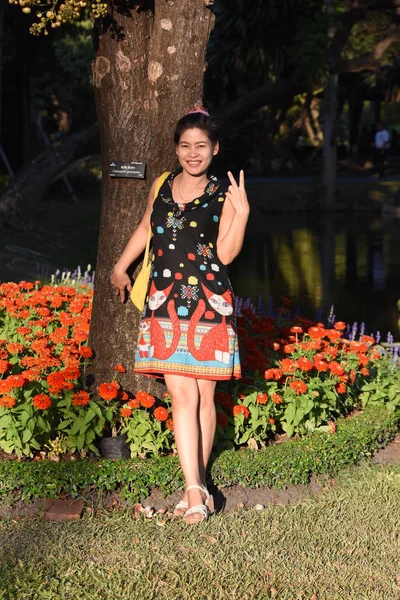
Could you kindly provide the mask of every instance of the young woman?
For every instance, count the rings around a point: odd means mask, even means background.
[[[240,376],[240,369],[234,311],[234,297],[226,267],[239,253],[242,247],[249,209],[242,170],[238,184],[228,171],[230,183],[227,192],[209,170],[212,160],[219,150],[217,127],[206,110],[197,108],[178,120],[174,136],[177,158],[181,166],[165,179],[155,200],[154,196],[158,179],[152,185],[145,214],[114,268],[111,280],[123,302],[126,290],[132,289],[126,270],[145,248],[150,226],[153,233],[153,260],[146,305],[142,314],[135,365],[135,372],[164,378],[171,398],[176,445],[186,484],[184,497],[175,509],[175,514],[183,514],[186,522],[193,523],[207,519],[212,500],[205,486],[206,469],[212,448],[216,424],[214,397],[216,382]]]

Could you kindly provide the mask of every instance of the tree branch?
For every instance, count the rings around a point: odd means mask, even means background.
[[[339,74],[344,73],[353,73],[367,70],[375,72],[380,71],[380,64],[379,62],[386,51],[393,43],[400,41],[400,36],[393,33],[381,40],[376,46],[373,52],[365,54],[353,59],[345,60],[339,60],[332,70],[332,72]]]

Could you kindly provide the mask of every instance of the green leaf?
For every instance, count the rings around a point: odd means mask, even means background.
[[[287,407],[284,414],[284,418],[287,423],[292,423],[295,417],[296,411],[295,405],[291,403],[287,405]]]

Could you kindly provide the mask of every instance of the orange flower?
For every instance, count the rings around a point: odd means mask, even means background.
[[[174,431],[173,422],[174,421],[170,418],[169,418],[166,423],[167,428],[171,431]],[[217,414],[218,416],[218,413]]]
[[[121,364],[117,364],[114,368],[114,370],[120,373],[126,373],[126,368]]]
[[[4,374],[11,366],[11,364],[6,360],[0,360],[0,374]]]
[[[290,354],[294,352],[295,351],[295,347],[291,344],[286,344],[284,347],[284,351],[286,354]]]
[[[72,404],[76,406],[83,406],[89,404],[90,400],[90,398],[89,394],[85,391],[82,390],[77,392],[72,396]]]
[[[256,398],[256,403],[259,404],[263,405],[267,403],[268,399],[268,397],[266,393],[259,393]]]
[[[268,420],[271,425],[274,425],[275,423],[275,419],[273,418],[271,416]]]
[[[287,358],[283,358],[280,362],[283,372],[288,373],[293,373],[295,370],[297,366],[297,362],[292,359]]]
[[[313,370],[314,365],[312,362],[312,361],[305,357],[300,357],[297,362],[298,367],[302,370],[305,371],[310,371],[312,368]]]
[[[9,353],[13,355],[15,354],[19,354],[24,350],[24,346],[22,344],[16,343],[10,343],[8,344],[7,344],[6,348]]]
[[[277,381],[281,378],[283,374],[281,370],[276,368],[273,368],[266,370],[264,376],[265,379],[272,379]]]
[[[344,374],[344,368],[338,362],[334,361],[333,361],[329,363],[329,368],[332,374],[335,375],[339,376]]]
[[[116,382],[113,382],[109,383],[103,383],[98,387],[98,391],[101,398],[107,401],[109,401],[113,400],[117,397],[119,389],[119,384]]]
[[[280,404],[283,403],[283,397],[277,393],[275,393],[275,392],[271,394],[271,401],[276,404]]]
[[[339,321],[335,323],[334,326],[335,329],[340,331],[345,329],[346,328],[346,324],[343,322]]]
[[[45,394],[38,394],[33,397],[33,403],[36,408],[40,410],[47,410],[51,405],[51,400],[49,396]]]
[[[87,346],[81,346],[79,349],[79,355],[83,358],[90,358],[93,356],[93,352],[91,348]]]
[[[168,418],[168,412],[166,408],[162,407],[157,407],[154,411],[153,416],[154,414],[155,419],[159,420],[160,421],[166,421]]]
[[[125,402],[127,402],[129,399],[129,394],[127,392],[120,390],[118,393],[118,400]]]
[[[352,369],[350,372],[350,382],[353,383],[354,383],[355,380],[357,375],[356,371]]]
[[[340,382],[335,385],[335,388],[338,394],[342,394],[346,392],[347,387],[344,383]]]
[[[0,406],[4,407],[5,408],[12,408],[14,407],[16,403],[16,399],[11,396],[10,396],[7,395],[0,398]]]
[[[236,416],[240,414],[244,414],[244,418],[248,418],[250,413],[248,408],[246,406],[242,405],[235,405],[233,408],[233,415]]]
[[[369,376],[370,373],[368,369],[364,367],[360,370],[360,373],[364,376]]]
[[[322,327],[313,326],[315,327],[310,327],[308,330],[308,335],[313,339],[319,339],[324,337],[326,333],[325,329]]]
[[[139,408],[140,404],[139,400],[136,398],[134,398],[127,403],[129,407],[133,408],[131,409],[135,409]]]
[[[144,408],[151,408],[155,403],[155,398],[146,392],[140,391],[136,394],[136,397]]]
[[[290,330],[293,334],[294,333],[298,334],[303,332],[303,331],[302,327],[298,326],[293,326],[293,328],[292,326]]]
[[[329,367],[329,365],[326,361],[321,359],[316,359],[318,358],[314,357],[314,364],[317,370],[323,372],[327,371]]]
[[[294,390],[297,395],[305,393],[308,389],[308,387],[304,381],[300,380],[295,380],[290,382],[289,386]]]
[[[125,418],[127,418],[131,417],[132,413],[132,409],[128,406],[123,406],[120,411],[120,415]]]

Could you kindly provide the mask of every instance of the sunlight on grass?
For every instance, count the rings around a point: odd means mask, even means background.
[[[38,520],[0,523],[1,562],[0,566],[1,600],[110,599],[114,600],[165,599],[249,600],[273,597],[290,600],[299,598],[310,599],[314,593],[318,599],[394,600],[400,597],[400,506],[398,501],[400,490],[400,467],[383,468],[366,466],[345,471],[338,479],[339,485],[327,489],[317,497],[292,506],[273,506],[260,512],[250,509],[217,516],[201,526],[191,528],[178,519],[161,526],[152,521],[133,520],[127,511],[110,514],[102,513],[89,520],[66,524],[56,524]]]

